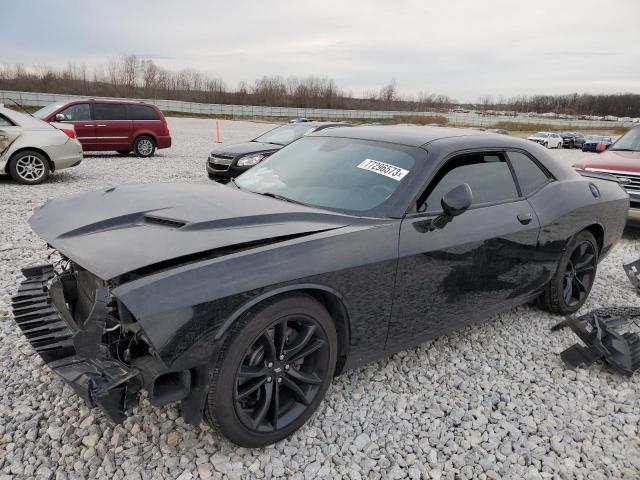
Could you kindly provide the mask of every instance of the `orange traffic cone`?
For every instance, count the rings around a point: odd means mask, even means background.
[[[218,121],[216,121],[216,143],[221,143],[220,140],[220,133]]]

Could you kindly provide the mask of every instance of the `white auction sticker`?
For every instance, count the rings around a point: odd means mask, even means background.
[[[409,172],[409,171],[393,165],[378,161],[370,159],[366,159],[356,167],[366,170],[383,175],[398,181],[402,180]]]

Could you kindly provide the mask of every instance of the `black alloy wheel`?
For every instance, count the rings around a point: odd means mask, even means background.
[[[593,282],[596,268],[596,253],[593,246],[590,242],[585,240],[576,247],[570,257],[566,265],[563,282],[563,297],[567,306],[571,307],[583,303]]]
[[[263,447],[285,438],[302,426],[320,405],[333,376],[337,359],[338,341],[334,322],[325,307],[311,296],[297,292],[266,301],[238,319],[220,347],[211,365],[211,375],[204,413],[207,422],[234,443],[246,447]]]
[[[243,424],[250,430],[257,432],[274,432],[285,427],[301,415],[312,402],[318,392],[329,367],[329,350],[327,336],[313,318],[297,314],[279,319],[264,331],[256,341],[247,349],[242,363],[236,373],[234,396],[236,411]]]
[[[585,302],[593,285],[596,276],[599,253],[598,243],[591,231],[583,230],[574,236],[567,244],[563,254],[558,262],[556,272],[545,288],[538,300],[538,305],[545,310],[555,314],[566,315],[576,312]]]

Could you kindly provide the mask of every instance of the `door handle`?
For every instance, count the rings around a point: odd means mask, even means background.
[[[108,125],[104,124],[98,124],[97,127],[105,127]]]
[[[532,221],[533,217],[531,213],[532,212],[520,212],[522,213],[518,213],[517,217],[520,223],[524,225],[528,224]]]
[[[91,124],[85,124],[84,127],[92,127],[95,125]]]

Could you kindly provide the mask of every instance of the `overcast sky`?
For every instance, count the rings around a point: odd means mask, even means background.
[[[365,90],[378,89],[395,77],[401,94],[415,94],[422,90],[446,94],[462,101],[476,101],[481,95],[508,96],[520,94],[586,92],[640,92],[640,0],[521,0],[242,0],[228,1],[110,0],[98,1],[76,0],[7,0],[4,4],[0,32],[0,63],[45,64],[62,66],[71,61],[94,65],[121,54],[135,54],[171,69],[195,68],[223,78],[231,89],[241,80],[251,81],[264,75],[318,75],[332,77],[341,87],[359,97]]]

